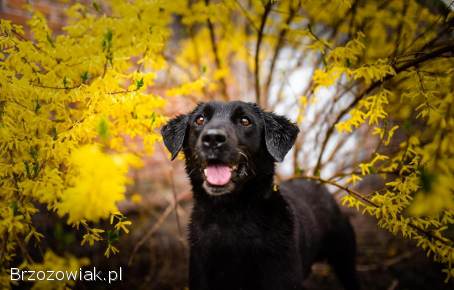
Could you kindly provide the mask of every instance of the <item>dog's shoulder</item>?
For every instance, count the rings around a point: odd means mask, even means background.
[[[288,180],[281,183],[280,188],[282,195],[286,198],[295,199],[307,203],[311,205],[324,204],[328,207],[335,206],[336,203],[332,195],[325,186],[315,181],[305,179],[301,178],[293,178]]]
[[[292,207],[294,211],[299,217],[298,219],[303,222],[302,226],[309,228],[316,228],[322,231],[330,231],[332,226],[336,224],[342,217],[339,207],[333,196],[324,185],[314,181],[300,178],[296,178],[283,182],[280,186],[280,190],[282,195]]]

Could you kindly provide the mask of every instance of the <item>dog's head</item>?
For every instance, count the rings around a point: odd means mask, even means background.
[[[299,131],[297,127],[284,117],[268,112],[264,112],[255,104],[236,101],[226,103],[216,102],[200,103],[191,113],[179,116],[169,121],[161,130],[165,145],[172,155],[172,160],[176,157],[179,151],[184,150],[187,170],[193,184],[199,182],[209,195],[221,195],[237,191],[249,180],[259,174],[274,173],[274,161],[282,161],[287,153],[293,145]]]

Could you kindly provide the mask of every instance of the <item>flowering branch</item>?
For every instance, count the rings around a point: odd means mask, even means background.
[[[357,191],[342,185],[332,180],[324,179],[318,176],[297,176],[289,178],[291,179],[299,178],[312,180],[331,185],[336,187],[344,191],[358,200],[367,204],[375,208],[379,208],[380,206],[369,199],[361,193]],[[447,238],[444,240],[434,235],[430,232],[410,222],[408,225],[415,230],[424,235],[430,238],[438,241],[448,246],[453,246],[454,242],[453,240]]]
[[[319,174],[321,165],[322,158],[329,140],[334,131],[336,124],[353,108],[366,96],[382,84],[391,79],[399,73],[424,62],[430,60],[443,54],[454,50],[454,43],[446,46],[439,48],[429,53],[423,54],[419,57],[406,63],[399,67],[394,67],[395,74],[392,75],[390,74],[386,76],[381,80],[375,82],[367,88],[361,93],[345,108],[338,114],[335,120],[328,129],[324,139],[321,146],[320,153],[318,157],[314,172],[317,176]]]

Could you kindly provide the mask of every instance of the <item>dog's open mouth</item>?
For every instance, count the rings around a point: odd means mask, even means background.
[[[235,192],[239,188],[240,188],[248,175],[247,170],[247,164],[239,160],[234,160],[235,163],[232,163],[217,159],[210,159],[201,164],[201,173],[204,179],[203,186],[208,195],[217,196]]]
[[[238,167],[234,166],[230,166],[225,164],[208,164],[204,170],[203,170],[207,183],[212,186],[225,186],[231,181],[233,173],[236,169]]]

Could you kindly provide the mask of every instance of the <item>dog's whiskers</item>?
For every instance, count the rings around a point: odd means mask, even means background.
[[[244,157],[246,160],[248,164],[249,162],[249,157],[246,155],[248,154],[246,154],[240,150],[238,150],[238,153]]]
[[[192,170],[188,172],[188,176],[192,176],[191,175],[196,169],[197,168],[193,168]]]
[[[254,169],[254,164],[250,162],[249,156],[244,152],[242,150],[238,150],[238,153],[243,157],[246,162],[248,168],[255,177],[256,173]],[[250,175],[248,170],[244,170],[243,173],[246,176]]]

